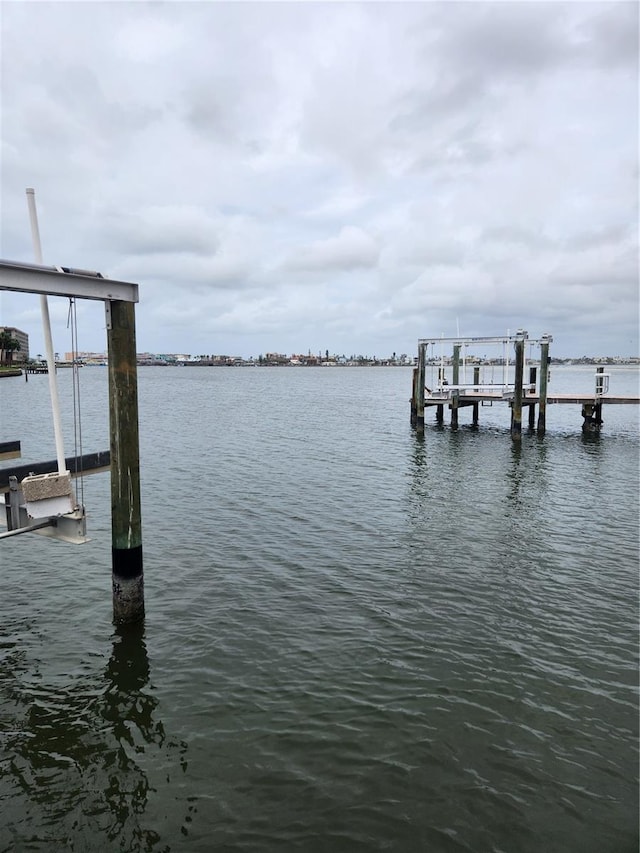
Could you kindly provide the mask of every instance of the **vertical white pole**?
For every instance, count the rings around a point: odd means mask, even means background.
[[[58,473],[64,473],[66,469],[61,423],[59,402],[56,375],[56,371],[47,296],[43,294],[40,298],[43,331],[48,368],[48,375],[53,421],[58,469]],[[43,261],[35,201],[35,192],[33,188],[27,188],[26,190],[34,253],[35,263],[42,265]]]

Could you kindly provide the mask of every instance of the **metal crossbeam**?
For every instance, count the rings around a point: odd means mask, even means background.
[[[6,290],[101,301],[118,301],[135,303],[139,301],[138,287],[136,283],[116,281],[104,277],[100,273],[68,267],[45,266],[4,260],[0,260],[0,290]]]
[[[543,336],[539,339],[529,339],[525,331],[525,333],[499,337],[465,336],[424,339],[422,338],[418,340],[418,345],[445,343],[462,344],[460,345],[481,343],[490,344],[504,344],[516,342],[524,339],[529,344],[538,345],[544,343],[548,343],[553,341],[551,335]]]

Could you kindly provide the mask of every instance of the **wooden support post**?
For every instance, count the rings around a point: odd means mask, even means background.
[[[418,369],[417,367],[412,370],[412,394],[411,398],[410,421],[412,427],[416,428],[417,414],[417,389]]]
[[[583,433],[598,432],[602,424],[602,406],[600,394],[602,393],[603,383],[602,378],[596,376],[596,396],[593,404],[585,403],[582,408],[583,423],[582,429]],[[604,367],[597,367],[597,374],[602,374],[604,371]]]
[[[602,404],[601,397],[599,397],[596,402],[594,409],[594,418],[598,431],[601,427],[603,422],[602,419]],[[596,383],[596,391],[598,394],[602,394],[603,386],[603,378],[597,376]],[[600,366],[596,368],[597,374],[604,374],[604,367]]]
[[[472,416],[472,421],[474,426],[478,426],[479,416],[479,404],[477,401],[473,403]],[[473,382],[476,390],[480,382],[480,367],[475,365],[474,369]]]
[[[439,403],[436,407],[436,422],[441,426],[444,422],[444,405]]]
[[[523,385],[525,339],[520,339],[515,341],[515,368],[514,395],[512,403],[511,416],[511,436],[514,441],[520,441],[522,429],[522,409]]]
[[[451,407],[451,428],[458,428],[458,400],[459,392],[457,388],[459,384],[460,351],[461,346],[457,343],[453,348],[452,377],[452,383],[454,387],[452,392]]]
[[[424,432],[425,389],[426,373],[426,344],[419,344],[418,353],[417,381],[416,392],[416,429],[420,432]]]
[[[106,305],[107,323],[110,433],[112,525],[112,577],[114,621],[118,624],[132,623],[144,618],[144,595],[141,520],[136,349],[134,303],[121,301],[107,301]]]
[[[546,415],[547,397],[549,354],[549,343],[545,341],[540,346],[540,366],[539,389],[539,398],[537,428],[537,434],[541,436],[545,434],[546,428]]]
[[[529,394],[535,394],[536,387],[537,367],[530,367],[529,372]],[[535,403],[529,403],[528,420],[528,429],[532,432],[535,428]]]

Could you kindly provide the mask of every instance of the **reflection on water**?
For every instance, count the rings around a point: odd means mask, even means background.
[[[0,685],[3,709],[0,796],[3,806],[0,850],[96,850],[96,834],[100,834],[100,849],[136,851],[168,851],[145,813],[155,789],[149,768],[163,763],[172,773],[186,769],[186,745],[169,740],[157,712],[158,701],[149,685],[150,671],[143,624],[127,628],[119,628],[113,637],[113,650],[101,677],[69,676],[62,685],[45,685],[34,679],[32,664],[29,671],[18,643],[7,643],[0,667]],[[14,710],[9,720],[5,712],[10,706]]]

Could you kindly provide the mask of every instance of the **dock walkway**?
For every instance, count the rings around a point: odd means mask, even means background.
[[[481,402],[510,402],[514,399],[515,391],[513,387],[496,389],[487,387],[463,386],[445,386],[445,388],[432,390],[425,387],[425,395],[424,402],[425,406],[441,405],[450,403],[455,397],[458,401],[458,406]],[[640,397],[624,395],[606,394],[598,394],[594,393],[584,394],[547,394],[546,399],[547,404],[572,404],[585,405],[608,404],[622,405],[626,404],[635,405],[640,405]],[[523,389],[522,405],[537,405],[541,402],[539,392],[532,393]]]

